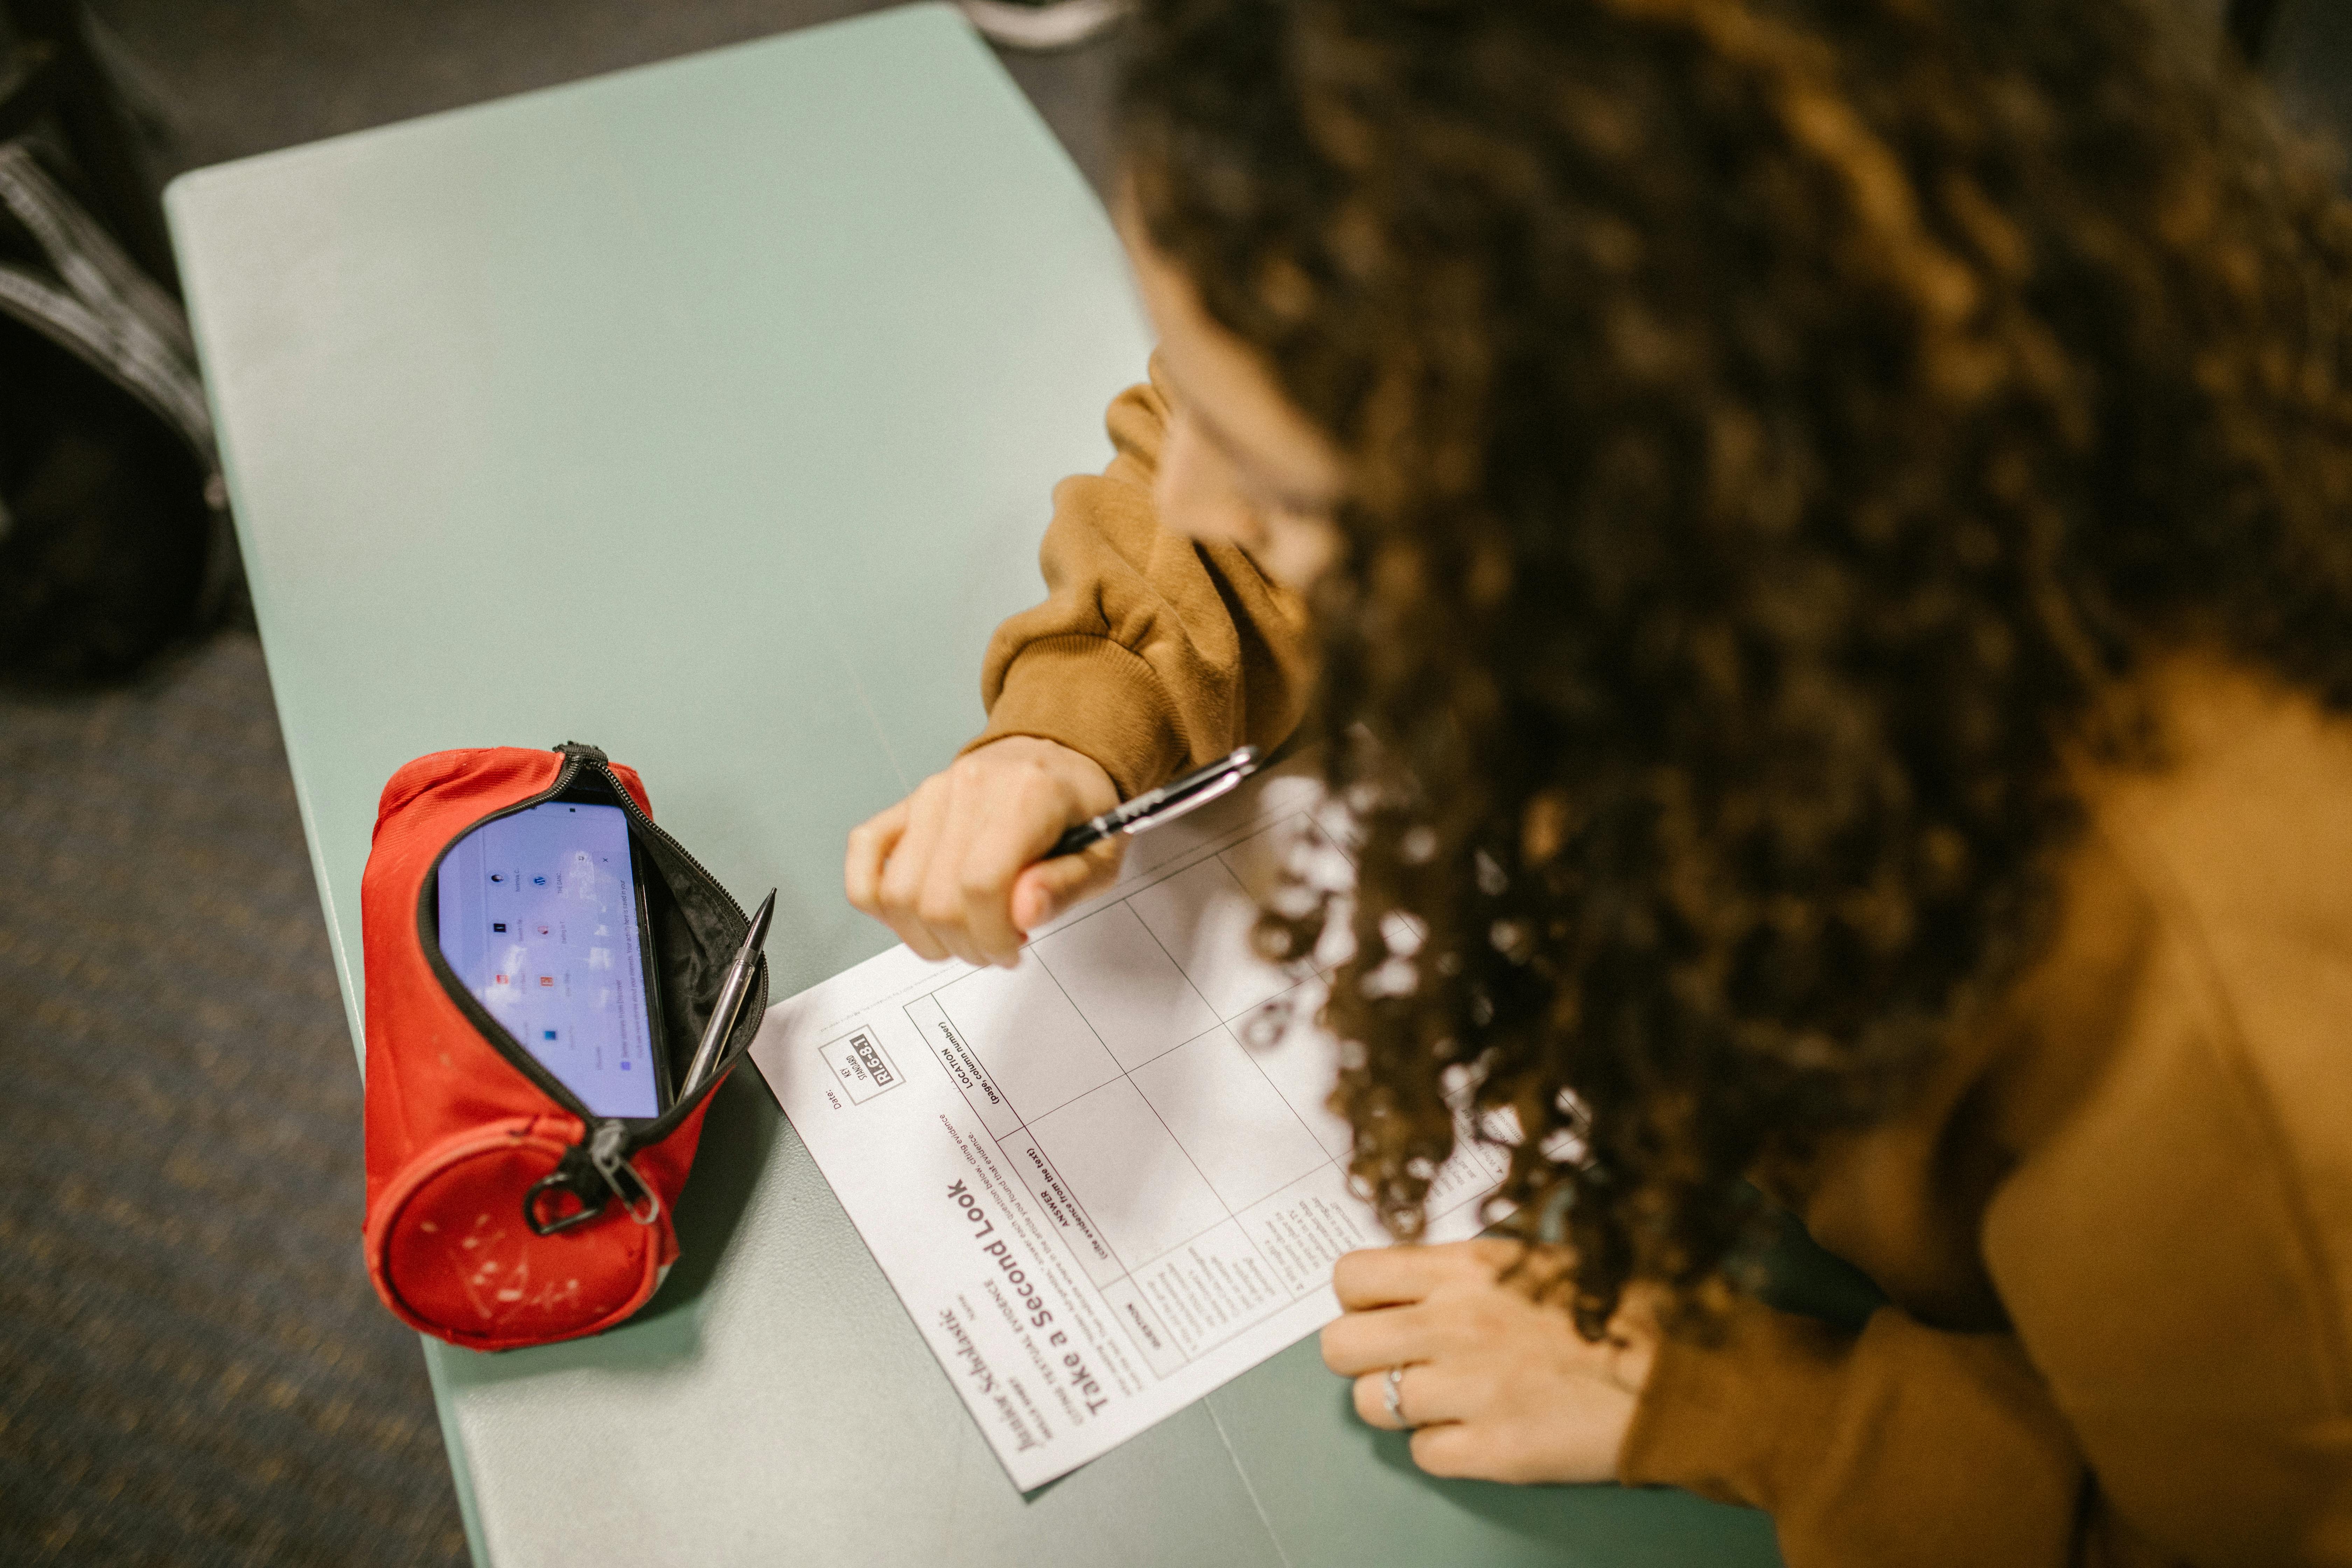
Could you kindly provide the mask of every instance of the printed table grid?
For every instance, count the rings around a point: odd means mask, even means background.
[[[1031,954],[1039,971],[1051,980],[1062,1000],[1084,1025],[1116,1070],[1113,1077],[1086,1085],[1044,1110],[1026,1114],[994,1068],[982,1062],[1013,1121],[1006,1133],[996,1133],[979,1103],[972,1107],[982,1119],[982,1131],[996,1142],[1008,1165],[1017,1164],[1003,1148],[1007,1137],[1025,1131],[1043,1150],[1046,1141],[1036,1125],[1121,1079],[1132,1087],[1218,1206],[1217,1215],[1180,1239],[1132,1262],[1087,1208],[1086,1200],[1063,1171],[1063,1161],[1045,1151],[1065,1190],[1092,1232],[1113,1255],[1120,1269],[1105,1286],[1137,1279],[1139,1271],[1183,1252],[1223,1226],[1234,1225],[1267,1279],[1279,1280],[1284,1275],[1242,1223],[1243,1211],[1295,1186],[1321,1169],[1331,1169],[1344,1181],[1346,1168],[1326,1152],[1324,1142],[1281,1087],[1267,1077],[1256,1053],[1243,1044],[1235,1027],[1282,998],[1327,980],[1332,964],[1305,959],[1289,974],[1291,984],[1269,995],[1257,997],[1226,1014],[1212,1002],[1200,976],[1189,970],[1150,922],[1136,917],[1139,924],[1213,1021],[1210,1028],[1175,1041],[1132,1063],[1123,1061],[1100,1026],[1042,954]],[[1285,1106],[1301,1134],[1318,1151],[1319,1161],[1238,1209],[1222,1194],[1148,1090],[1135,1081],[1135,1072],[1217,1034],[1226,1035],[1250,1063],[1260,1082]],[[1254,910],[1242,878],[1228,857],[1280,834],[1297,832],[1301,839],[1312,838],[1336,849],[1305,813],[1297,813],[1266,826],[1230,844],[1196,857],[1182,857],[1119,898],[1051,932],[1046,942],[1130,908],[1136,898],[1213,865],[1223,870],[1234,894]],[[982,1051],[974,1033],[950,1009],[945,995],[973,976],[966,975],[909,999],[902,1007],[919,1038],[927,1034],[911,1010],[916,1001],[930,1000],[977,1058]],[[1284,1301],[1269,1301],[1257,1314],[1228,1323],[1223,1335],[1195,1344],[1187,1360],[1212,1349]],[[1292,1289],[1286,1300],[1297,1300],[1301,1292]]]

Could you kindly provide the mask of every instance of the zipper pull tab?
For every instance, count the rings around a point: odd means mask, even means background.
[[[571,758],[601,765],[609,763],[608,754],[601,749],[587,743],[567,741],[553,749]]]
[[[620,1121],[608,1120],[597,1124],[589,1145],[590,1161],[617,1198],[631,1219],[641,1226],[651,1226],[660,1217],[660,1200],[621,1152],[626,1131]],[[631,1196],[632,1186],[636,1195]]]
[[[604,1213],[610,1201],[597,1189],[585,1142],[569,1147],[554,1170],[533,1184],[523,1198],[522,1208],[525,1220],[535,1236],[551,1237],[593,1222]],[[578,1206],[572,1213],[551,1218],[542,1213],[542,1197],[559,1205],[563,1194],[570,1194]]]

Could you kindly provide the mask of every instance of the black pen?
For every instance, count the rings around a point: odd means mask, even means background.
[[[772,888],[751,919],[747,935],[726,977],[677,1097],[680,1102],[691,1097],[709,1072],[713,1068],[733,1030],[750,993],[758,958],[772,919],[777,891]]]
[[[1076,854],[1115,834],[1133,835],[1173,820],[1233,791],[1261,767],[1261,752],[1254,746],[1243,746],[1214,763],[1142,794],[1111,810],[1066,830],[1044,858],[1048,859]]]

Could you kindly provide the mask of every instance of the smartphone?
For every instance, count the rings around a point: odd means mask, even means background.
[[[658,1116],[670,1101],[645,890],[622,807],[588,799],[560,798],[497,817],[470,832],[446,851],[438,867],[438,942],[443,957],[460,982],[532,1057],[597,1116],[636,1121]]]

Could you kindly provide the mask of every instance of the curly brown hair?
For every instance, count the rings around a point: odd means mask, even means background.
[[[1361,820],[1355,955],[1335,976],[1326,1018],[1349,1047],[1335,1101],[1355,1127],[1354,1173],[1398,1235],[1415,1234],[1430,1176],[1465,1129],[1508,1145],[1507,1201],[1531,1231],[1556,1221],[1575,1250],[1564,1290],[1581,1331],[1597,1334],[1632,1279],[1702,1295],[1758,1216],[1750,1173],[1797,1171],[1825,1132],[1886,1116],[1936,1053],[2048,940],[2057,859],[2080,824],[2061,748],[2158,762],[2117,695],[2168,650],[2204,649],[2352,710],[2352,374],[2344,330],[2352,225],[2315,158],[2289,145],[2243,73],[2150,3],[2090,0],[1150,0],[1122,103],[1126,167],[1145,231],[1350,461],[1342,559],[1317,589],[1326,770]],[[1261,936],[1297,952],[1319,921],[1269,919]]]

